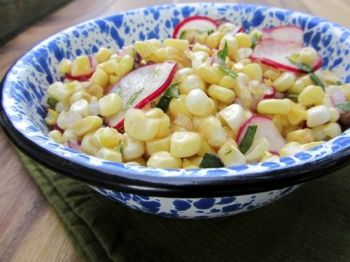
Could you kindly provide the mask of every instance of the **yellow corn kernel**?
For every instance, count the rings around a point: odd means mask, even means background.
[[[168,136],[166,137],[149,141],[146,142],[146,151],[148,155],[152,155],[154,153],[161,151],[170,151],[170,137]]]
[[[192,131],[194,128],[192,122],[190,118],[183,114],[178,114],[175,118],[173,122],[173,124],[179,127],[181,127],[188,131]]]
[[[78,139],[77,135],[75,134],[73,130],[69,129],[66,129],[63,133],[63,138],[65,142],[70,141],[77,141]]]
[[[112,74],[110,75],[109,76],[109,83],[110,85],[114,85],[118,83],[122,77],[121,76],[117,76]]]
[[[241,164],[245,164],[246,163],[246,159],[244,155],[238,150],[236,143],[232,139],[228,139],[220,148],[218,151],[218,155],[220,159],[225,166],[229,166]]]
[[[227,44],[228,50],[228,56],[232,59],[234,59],[235,54],[238,48],[238,42],[236,38],[232,35],[231,34],[227,34],[220,40],[219,49],[219,50],[223,50],[225,48],[225,44]]]
[[[45,121],[47,125],[52,125],[56,122],[58,117],[58,113],[56,111],[49,108],[47,114],[46,118],[45,116]]]
[[[109,116],[119,113],[122,108],[123,103],[121,98],[120,97],[120,96],[115,93],[112,93],[105,96],[100,99],[99,100],[99,109],[100,115],[105,116]]]
[[[223,77],[222,77],[219,83],[219,85],[224,87],[226,88],[233,89],[238,85],[237,80],[228,75],[227,75]]]
[[[262,156],[259,161],[261,162],[268,161],[276,159],[280,158],[279,157],[278,155],[270,153],[269,151],[265,151],[263,155]]]
[[[195,52],[204,52],[208,54],[210,54],[211,50],[211,49],[206,46],[199,43],[195,43],[192,47],[192,51]]]
[[[285,117],[282,115],[273,115],[272,120],[272,121],[276,127],[279,131],[281,134],[283,130],[283,124],[282,117]]]
[[[102,148],[97,152],[96,156],[103,159],[116,162],[122,162],[122,154],[118,151],[108,148]]]
[[[63,129],[66,129],[72,127],[73,125],[83,119],[80,113],[69,111],[63,111],[59,113],[59,114],[56,121],[59,127]]]
[[[125,132],[131,137],[138,140],[145,141],[149,141],[154,139],[157,135],[160,129],[161,121],[159,118],[155,118],[147,117],[143,111],[138,109],[129,109],[126,113],[125,117],[124,126]]]
[[[183,95],[185,95],[189,93],[192,89],[200,89],[204,91],[206,87],[205,83],[204,82],[199,76],[195,74],[191,74],[183,78],[179,87],[179,93]]]
[[[171,137],[170,142],[170,151],[171,155],[180,158],[189,157],[194,155],[198,153],[201,147],[201,140],[202,140],[198,133],[194,132],[190,132],[186,131],[187,132],[174,132]]]
[[[280,76],[281,72],[277,70],[266,70],[263,74],[264,77],[270,79],[272,81],[274,81]]]
[[[201,134],[202,134],[209,144],[211,146],[215,148],[217,148],[223,145],[226,139],[226,133],[223,129],[220,121],[216,118],[212,116],[205,118],[200,124],[198,129]]]
[[[142,41],[136,41],[134,45],[135,51],[140,54],[141,57],[145,59],[146,59],[155,54],[161,47],[161,43],[160,41],[155,39],[150,39],[152,40]]]
[[[221,102],[228,104],[232,103],[235,99],[236,96],[235,95],[234,91],[231,90],[227,88],[217,85],[211,85],[210,87],[209,85],[208,92],[209,96]]]
[[[92,102],[93,96],[88,93],[84,91],[79,91],[74,93],[69,97],[69,102],[71,105],[78,101],[82,99],[84,99],[90,102],[91,100]]]
[[[97,153],[98,149],[98,148],[95,147],[92,141],[92,136],[94,132],[95,131],[88,133],[83,136],[81,143],[81,147],[80,147],[82,151],[83,152],[91,155],[95,155]]]
[[[236,138],[236,134],[231,128],[227,126],[223,126],[223,129],[225,133],[227,138],[237,139]]]
[[[314,84],[310,77],[310,75],[305,75],[305,76],[298,78],[294,83],[288,90],[289,93],[298,94],[300,94],[304,89],[306,87]]]
[[[331,122],[337,122],[339,120],[340,116],[340,114],[338,110],[334,107],[330,107],[329,110],[331,116],[330,119]]]
[[[181,63],[184,59],[184,56],[182,51],[173,47],[167,46],[169,47],[164,47],[159,49],[156,53],[156,58],[157,56],[158,61],[162,61],[171,60],[176,61]]]
[[[198,166],[193,164],[189,159],[185,158],[184,158],[182,162],[182,168],[187,169],[192,169],[199,168]]]
[[[236,62],[239,62],[248,58],[252,55],[253,51],[251,48],[239,48],[235,53],[234,58]]]
[[[59,113],[63,112],[64,111],[68,111],[69,109],[69,103],[66,102],[68,101],[61,101],[57,103],[55,107],[55,111]]]
[[[252,46],[252,40],[250,36],[248,34],[244,33],[238,33],[235,35],[235,39],[236,38],[238,42],[239,48],[248,48]]]
[[[291,111],[293,103],[291,100],[287,99],[267,99],[259,102],[257,107],[257,111],[262,114],[287,114]]]
[[[314,85],[309,85],[299,94],[298,98],[298,102],[303,105],[308,106],[314,105],[318,105],[322,104],[325,96],[325,94],[321,87]]]
[[[330,120],[331,117],[329,109],[325,106],[324,105],[320,105],[311,108],[307,110],[307,126],[310,127],[316,127],[326,123]]]
[[[208,61],[209,55],[207,53],[200,51],[199,52],[191,53],[190,56],[191,61],[192,69],[197,70],[200,66],[204,64],[208,64],[209,66]]]
[[[188,49],[189,47],[189,41],[184,39],[176,39],[168,38],[170,39],[166,39],[163,41],[163,45],[166,47],[173,47],[182,51],[184,51]]]
[[[114,70],[114,74],[115,74],[120,77],[125,75],[133,69],[134,59],[129,55],[127,55],[123,57],[116,68]]]
[[[341,134],[341,128],[339,124],[337,123],[332,122],[323,126],[323,130],[327,137],[328,136],[329,138],[333,138]]]
[[[256,63],[252,63],[247,65],[244,67],[244,73],[248,76],[250,80],[258,80],[256,81],[261,82],[263,74],[263,73],[262,69],[260,65]]]
[[[190,75],[196,74],[195,73],[195,72],[193,68],[186,68],[188,67],[180,69],[176,72],[176,73],[174,77],[174,82],[179,82],[181,81],[186,77]]]
[[[99,129],[93,134],[92,138],[92,142],[93,142],[95,146],[100,147],[113,148],[119,145],[123,139],[123,136],[116,129],[108,127],[103,127]]]
[[[50,138],[56,142],[56,143],[60,143],[60,144],[64,143],[64,138],[63,140],[62,133],[60,131],[56,130],[53,130],[48,133],[49,138]]]
[[[72,130],[79,136],[83,135],[89,132],[97,129],[101,126],[103,122],[101,118],[97,116],[88,116],[78,121],[72,126]]]
[[[318,141],[326,139],[327,137],[323,128],[325,126],[319,126],[311,129],[315,142],[316,141]]]
[[[203,117],[207,116],[212,113],[215,107],[213,100],[208,97],[202,90],[198,89],[194,89],[190,91],[186,97],[185,102],[187,110],[192,114],[198,116]]]
[[[72,61],[68,59],[64,59],[66,58],[62,59],[59,65],[59,71],[61,75],[66,75],[64,74],[70,73],[72,65]]]
[[[336,72],[334,72],[327,70],[322,70],[324,71],[320,72],[320,77],[322,80],[326,85],[330,85],[334,84],[338,81],[340,81],[339,77]]]
[[[296,77],[295,73],[289,72],[283,72],[274,82],[273,80],[273,85],[277,91],[282,92],[283,92],[290,88],[294,83],[296,79]]]
[[[197,153],[199,156],[203,156],[207,153],[216,154],[216,150],[212,147],[209,144],[206,140],[202,139],[201,146],[199,152]]]
[[[112,53],[113,52],[109,49],[103,47],[99,49],[96,55],[97,62],[98,64],[102,63],[106,61],[111,57]]]
[[[131,165],[142,166],[146,166],[146,162],[141,156],[140,158],[134,159],[131,161],[130,162],[126,162],[126,164]]]
[[[279,154],[281,157],[294,155],[295,154],[303,150],[298,142],[290,142],[285,145],[285,146],[280,149]]]
[[[103,96],[104,90],[101,86],[97,84],[92,84],[94,85],[90,85],[87,89],[87,93],[89,93],[91,95],[96,97],[97,98],[101,98]]]
[[[350,84],[344,84],[342,87],[343,90],[346,97],[349,102],[350,100]]]
[[[116,67],[117,69],[118,65],[118,62],[114,59],[110,59],[112,60],[109,60],[98,65],[97,68],[99,68],[103,70],[105,72],[109,74],[115,73],[114,72]]]
[[[165,151],[160,151],[150,155],[152,156],[148,159],[147,164],[148,167],[161,168],[181,168],[182,164],[182,163],[181,159],[175,157],[170,154],[169,152]]]
[[[287,141],[289,142],[293,141],[297,142],[301,144],[309,143],[314,141],[314,138],[312,130],[308,128],[304,128],[306,129],[301,129],[290,132],[287,136]]]
[[[145,152],[145,143],[142,141],[136,140],[129,136],[124,134],[125,139],[123,142],[123,147],[122,153],[123,151],[123,157],[124,161],[137,161]]]
[[[316,51],[314,48],[310,47],[304,47],[306,48],[302,48],[299,52],[293,54],[288,58],[292,61],[298,64],[302,64],[313,65],[318,56]]]
[[[160,121],[160,125],[159,130],[156,136],[156,138],[162,138],[168,136],[170,132],[170,119],[168,115],[167,114],[163,114],[159,119]]]
[[[83,55],[82,56],[78,56],[72,63],[71,68],[71,72],[72,76],[77,76],[90,74],[92,71],[92,69],[89,56]]]
[[[218,84],[220,81],[222,77],[222,76],[215,67],[213,67],[208,64],[203,64],[198,67],[198,73],[201,78],[202,79],[206,82],[212,84]]]
[[[315,142],[312,142],[305,144],[301,146],[300,145],[301,150],[308,150],[325,142],[323,141],[319,141]]]
[[[293,103],[292,106],[291,110],[286,116],[291,125],[299,125],[302,121],[306,120],[307,115],[305,106],[298,104]]]
[[[218,48],[220,41],[223,36],[223,33],[219,31],[217,31],[213,33],[208,36],[205,40],[205,44],[209,47],[213,49],[216,48]]]
[[[67,99],[75,90],[74,86],[70,85],[66,85],[60,82],[55,82],[48,87],[48,96],[53,98],[59,101],[63,101]]]
[[[261,138],[256,139],[250,149],[246,152],[245,157],[247,162],[255,162],[259,160],[264,154],[264,152],[268,151],[270,147],[270,144],[268,140],[264,137],[259,137]]]
[[[93,84],[96,84],[101,86],[104,87],[109,83],[109,79],[108,74],[101,69],[99,68],[97,68],[95,72],[93,74],[90,80]]]
[[[172,99],[169,105],[169,109],[170,113],[174,116],[176,116],[180,114],[183,114],[189,117],[191,117],[191,113],[187,110],[185,99],[186,101],[186,96],[184,95],[180,95],[178,98]]]
[[[90,113],[89,104],[85,99],[81,99],[73,103],[70,107],[70,111],[72,112],[76,112],[80,114],[84,117],[89,115]]]
[[[223,23],[222,22],[218,28],[218,31],[222,32],[226,34],[227,33],[229,33],[233,31],[236,31],[237,27],[237,26],[232,23],[226,22]]]

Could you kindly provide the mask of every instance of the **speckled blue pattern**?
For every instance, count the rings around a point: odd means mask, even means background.
[[[349,54],[350,34],[349,30],[318,18],[286,10],[268,7],[233,4],[192,4],[188,5],[170,5],[153,7],[135,10],[104,18],[89,21],[55,35],[38,45],[19,60],[10,71],[4,81],[3,98],[5,111],[15,128],[39,146],[45,148],[57,156],[93,168],[97,168],[107,173],[127,178],[130,174],[137,174],[141,177],[170,177],[185,176],[189,178],[208,177],[228,177],[245,174],[251,175],[292,166],[308,165],[322,158],[330,157],[350,148],[350,130],[345,131],[342,135],[320,146],[293,156],[251,165],[240,165],[227,168],[191,170],[175,169],[169,170],[132,166],[107,161],[86,155],[53,142],[47,138],[47,128],[44,121],[45,111],[41,103],[49,84],[61,80],[57,70],[59,61],[63,58],[73,58],[78,55],[95,53],[101,46],[117,49],[138,39],[163,38],[170,37],[174,26],[184,18],[193,15],[202,15],[209,16],[215,19],[226,19],[238,25],[242,25],[245,29],[269,27],[284,24],[293,24],[301,26],[305,31],[304,40],[306,45],[311,45],[319,51],[324,60],[324,67],[334,70],[343,77],[343,81],[350,82],[350,58]],[[216,205],[197,214],[193,210],[197,206],[191,203],[191,214],[195,216],[216,216],[223,213],[218,211]],[[124,200],[122,194],[101,190],[100,192],[114,199],[129,204],[131,200]],[[172,215],[172,207],[162,208],[163,199],[154,198],[161,205],[156,213]],[[145,210],[139,201],[132,200],[132,207]],[[276,199],[279,193],[274,193],[272,199]],[[256,204],[248,204],[245,209],[249,207]],[[183,216],[191,216],[185,212]],[[215,198],[214,203],[220,201]],[[180,209],[184,207],[179,204]],[[152,209],[146,211],[152,212]]]

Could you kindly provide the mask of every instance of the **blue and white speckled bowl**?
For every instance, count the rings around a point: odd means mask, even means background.
[[[170,217],[191,218],[205,218],[232,215],[254,209],[274,201],[291,192],[305,181],[327,174],[345,164],[350,159],[350,130],[322,145],[290,157],[284,157],[277,160],[254,164],[234,166],[229,168],[190,170],[175,169],[169,170],[132,166],[107,161],[89,156],[55,143],[47,137],[48,130],[44,121],[45,110],[40,104],[49,84],[60,79],[57,67],[60,60],[65,57],[71,59],[78,55],[95,53],[100,46],[119,48],[136,40],[154,38],[162,39],[170,36],[175,25],[184,18],[193,15],[203,15],[218,19],[226,19],[247,29],[267,27],[284,24],[293,24],[301,26],[305,31],[304,41],[306,45],[311,45],[319,51],[323,58],[325,67],[336,71],[346,82],[350,82],[350,30],[315,17],[291,11],[269,7],[235,4],[188,4],[186,5],[169,5],[143,8],[89,21],[59,33],[39,44],[17,61],[8,72],[2,83],[1,96],[1,122],[7,135],[22,150],[34,159],[48,167],[72,178],[87,182],[95,190],[108,198],[144,212]]]

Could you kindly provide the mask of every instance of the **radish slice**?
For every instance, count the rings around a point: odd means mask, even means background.
[[[178,24],[176,26],[173,33],[173,38],[180,38],[182,32],[188,30],[196,30],[206,32],[204,31],[216,30],[218,27],[220,23],[208,17],[200,16],[192,16],[185,19]]]
[[[343,90],[339,87],[334,87],[330,88],[327,88],[327,93],[330,97],[333,105],[336,106],[339,104],[343,103],[347,101],[347,99]]]
[[[298,52],[303,48],[297,42],[287,41],[279,41],[270,39],[266,39],[260,41],[256,46],[252,55],[251,56],[251,60],[258,61],[264,64],[272,67],[276,69],[294,72],[299,73],[306,73],[298,67],[289,61],[288,57],[294,53]],[[317,70],[322,64],[322,59],[318,54],[318,58],[315,62],[313,66],[311,66],[312,70],[313,71]]]
[[[255,140],[261,137],[264,137],[269,141],[270,145],[269,152],[273,152],[278,154],[279,150],[285,145],[285,141],[276,127],[273,122],[269,118],[262,116],[255,115],[251,117],[239,128],[237,139],[237,144],[240,144],[249,126],[254,125],[258,126],[254,139]]]
[[[124,128],[123,127],[124,116],[128,108],[142,108],[161,95],[168,87],[172,81],[176,71],[176,63],[168,62],[164,62],[164,63],[147,65],[139,68],[129,73],[120,80],[116,86],[109,91],[109,93],[115,92],[120,95],[121,99],[125,103],[122,110],[118,114],[111,117],[107,117],[105,121],[108,126],[120,129]]]
[[[264,29],[263,31],[262,40],[269,39],[280,41],[295,42],[299,44],[301,46],[303,46],[303,40],[304,32],[302,28],[298,26],[292,25],[285,25],[281,26],[277,26],[270,29]]]
[[[264,88],[263,99],[269,99],[274,97],[276,93],[275,88],[271,86],[265,85],[264,84]]]
[[[88,81],[90,79],[94,72],[96,68],[97,64],[97,60],[93,56],[89,56],[90,65],[92,69],[91,73],[87,73],[89,74],[74,76],[70,74],[72,73],[67,73],[65,74],[65,78],[72,81],[76,80],[77,81]]]

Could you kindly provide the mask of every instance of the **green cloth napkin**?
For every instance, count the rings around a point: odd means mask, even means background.
[[[331,175],[306,184],[292,194],[273,204],[248,213],[225,218],[206,220],[177,220],[140,213],[104,199],[95,193],[86,185],[50,171],[20,153],[24,164],[63,223],[75,247],[85,261],[233,261],[325,261],[329,262],[340,261],[350,261],[350,168],[346,168]]]

